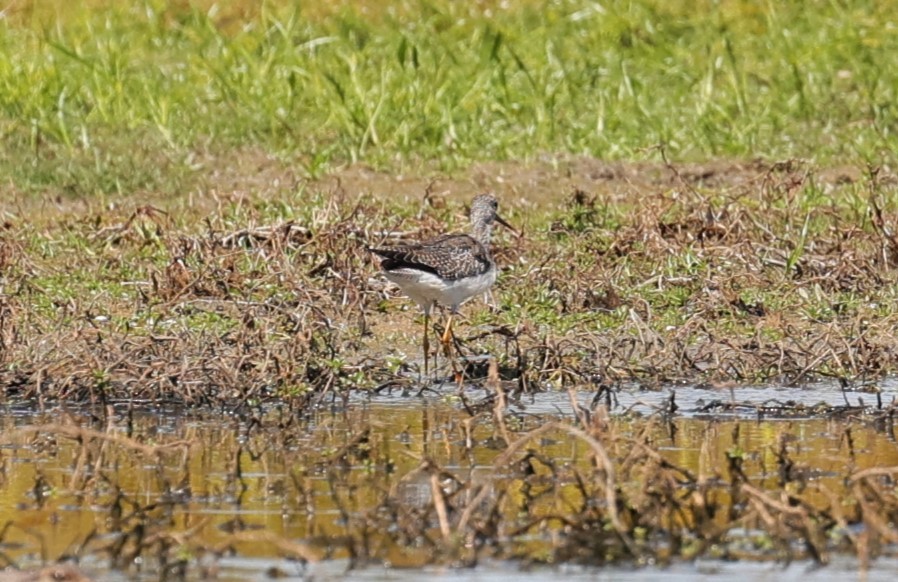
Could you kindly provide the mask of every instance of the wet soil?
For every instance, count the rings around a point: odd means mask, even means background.
[[[198,162],[206,171],[202,188],[173,199],[121,199],[105,205],[61,198],[23,201],[8,216],[0,243],[0,379],[10,397],[98,402],[133,397],[185,404],[275,400],[281,393],[369,389],[394,381],[396,371],[419,369],[422,362],[419,310],[378,275],[377,263],[364,247],[467,229],[464,204],[473,192],[494,188],[523,237],[497,234],[494,250],[502,272],[489,304],[475,300],[466,305],[457,348],[466,357],[497,355],[503,378],[517,378],[519,391],[529,392],[637,381],[656,387],[671,383],[795,384],[835,377],[851,384],[898,371],[895,335],[898,298],[893,291],[898,260],[896,181],[887,169],[815,168],[804,161],[685,164],[604,162],[585,158],[555,158],[526,163],[484,163],[449,177],[423,172],[405,177],[354,165],[317,180],[300,176],[287,162],[248,151]]]

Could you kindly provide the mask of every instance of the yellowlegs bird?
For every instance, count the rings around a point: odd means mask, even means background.
[[[514,228],[498,215],[498,203],[494,195],[484,194],[473,198],[470,212],[471,234],[447,234],[425,242],[368,249],[382,258],[381,266],[387,279],[398,285],[402,291],[417,303],[424,312],[424,336],[423,340],[425,375],[427,375],[429,351],[428,330],[431,309],[438,303],[450,308],[450,314],[441,340],[447,351],[452,337],[452,318],[462,303],[489,290],[496,280],[498,270],[490,252],[490,241],[493,223],[497,222],[515,232]]]

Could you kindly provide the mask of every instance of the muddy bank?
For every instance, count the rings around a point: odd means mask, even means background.
[[[896,369],[895,225],[897,221],[894,179],[885,172],[814,168],[798,162],[690,165],[609,164],[577,159],[548,164],[479,165],[463,177],[449,180],[392,177],[353,168],[318,183],[286,179],[277,165],[264,166],[257,177],[224,191],[217,188],[239,168],[212,175],[208,191],[140,207],[125,199],[102,207],[62,205],[41,214],[37,223],[11,212],[0,240],[2,275],[0,302],[0,380],[9,398],[103,404],[131,400],[238,408],[283,400],[300,409],[335,394],[416,382],[422,359],[417,309],[381,277],[365,245],[420,238],[467,227],[465,193],[489,186],[502,198],[502,212],[526,234],[520,241],[500,233],[495,249],[502,272],[489,304],[475,300],[464,306],[457,347],[468,382],[482,382],[491,357],[511,392],[526,393],[569,388],[590,389],[636,381],[649,389],[677,383],[800,384],[833,377],[852,385],[882,377]]]

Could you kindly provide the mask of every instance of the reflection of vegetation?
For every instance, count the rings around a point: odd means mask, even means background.
[[[417,401],[415,405],[356,405],[342,413],[318,413],[301,423],[286,410],[223,426],[219,418],[183,420],[133,412],[98,431],[68,423],[21,427],[8,423],[0,429],[2,444],[17,447],[20,464],[0,485],[13,527],[3,530],[8,556],[26,561],[44,538],[47,558],[101,556],[116,568],[166,568],[187,574],[225,552],[258,557],[291,556],[305,561],[349,556],[358,567],[371,560],[409,566],[433,563],[474,564],[487,557],[554,563],[565,561],[598,564],[626,560],[652,564],[702,557],[825,561],[833,551],[877,552],[892,534],[883,521],[898,512],[898,496],[885,483],[898,459],[887,434],[827,420],[804,420],[800,433],[781,422],[729,421],[712,424],[697,420],[609,419],[598,409],[574,422],[525,415],[518,430],[503,422],[516,408],[471,416],[450,407]],[[869,528],[867,541],[860,542],[851,531],[862,524]],[[67,536],[43,536],[43,528],[60,528]]]

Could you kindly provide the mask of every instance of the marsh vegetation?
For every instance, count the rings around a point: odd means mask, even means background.
[[[724,2],[696,11],[692,3],[644,1],[609,6],[572,2],[476,3],[335,3],[324,9],[243,2],[21,2],[0,21],[0,120],[5,148],[0,216],[0,383],[4,395],[0,458],[0,560],[19,569],[73,559],[88,573],[152,579],[262,575],[312,576],[315,564],[473,567],[494,561],[518,565],[670,565],[705,559],[825,563],[844,555],[864,569],[895,553],[897,447],[894,434],[898,250],[894,128],[895,36],[883,7],[862,2],[795,7]],[[453,385],[444,360],[434,382],[422,382],[419,310],[381,277],[366,246],[424,238],[467,227],[467,202],[482,191],[494,191],[521,239],[497,232],[493,248],[502,273],[488,301],[469,301],[455,328],[464,386]]]

